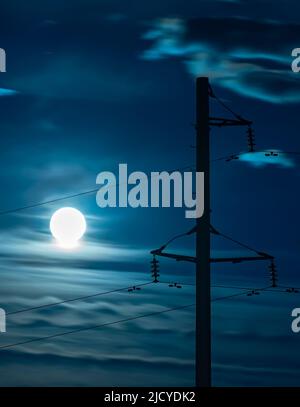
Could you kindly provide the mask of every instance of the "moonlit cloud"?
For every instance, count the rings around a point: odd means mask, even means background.
[[[17,94],[19,93],[17,91],[12,89],[0,88],[0,97],[13,96]]]
[[[299,101],[300,87],[299,78],[291,71],[291,50],[295,44],[295,38],[300,35],[300,24],[287,25],[273,21],[267,20],[258,21],[239,17],[240,18],[196,18],[188,20],[177,18],[164,18],[156,20],[152,23],[152,28],[144,33],[143,38],[149,44],[141,55],[144,60],[152,61],[170,58],[175,58],[181,61],[189,73],[194,76],[204,75],[210,77],[212,82],[242,95],[274,103],[290,103]],[[276,31],[276,42],[273,36]],[[220,35],[221,31],[225,35]]]
[[[291,168],[295,167],[294,161],[288,156],[284,153],[279,150],[267,150],[262,152],[255,152],[243,153],[239,155],[239,160],[245,162],[250,165],[256,167],[274,166],[279,166],[285,168]]]

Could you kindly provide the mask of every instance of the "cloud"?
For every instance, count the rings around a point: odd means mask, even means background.
[[[292,60],[290,51],[296,46],[295,39],[300,37],[300,24],[283,24],[268,20],[259,21],[237,17],[235,18],[200,18],[187,20],[179,18],[165,18],[153,21],[151,27],[143,36],[143,40],[150,42],[150,46],[142,52],[142,58],[149,61],[160,60],[168,58],[178,58],[185,66],[187,71],[194,76],[203,75],[209,76],[214,83],[246,96],[274,103],[291,103],[300,101],[300,84],[299,77],[292,72],[290,65]]]
[[[255,152],[243,153],[239,155],[239,160],[247,163],[252,166],[257,167],[264,167],[270,165],[274,165],[286,168],[292,168],[295,166],[294,161],[290,158],[284,153],[279,150],[268,150],[260,152]]]
[[[106,384],[117,385],[135,383],[141,385],[152,380],[167,384],[180,383],[181,378],[179,374],[184,368],[186,376],[185,380],[186,386],[192,380],[193,366],[192,351],[193,311],[189,309],[158,316],[65,336],[59,339],[32,343],[1,353],[2,358],[7,356],[6,363],[1,364],[0,374],[6,371],[7,384],[12,385],[23,383],[45,385],[62,383],[72,385],[99,385],[99,375],[91,375],[91,365],[100,367],[98,372]],[[34,231],[15,229],[4,233],[0,245],[1,267],[1,304],[7,312],[112,290],[148,281],[151,273],[145,265],[149,262],[141,250],[134,250],[125,245],[113,245],[105,243],[86,241],[79,251],[66,253],[55,248],[50,236]],[[127,289],[97,297],[14,315],[8,315],[8,329],[6,335],[1,338],[2,344],[13,343],[81,328],[104,324],[137,315],[141,315],[190,302],[191,286],[179,298],[176,292],[168,293],[168,286],[148,285],[136,294],[129,293]],[[133,271],[129,262],[134,259],[139,261],[139,271]],[[23,367],[28,374],[24,382],[24,375],[17,378],[16,373]],[[58,378],[54,371],[58,369],[58,362],[60,372],[68,369],[69,373]],[[54,359],[53,370],[51,374],[47,358]],[[159,365],[164,373],[157,378],[155,374]],[[86,368],[89,374],[81,374]],[[127,270],[118,267],[123,264]],[[178,319],[182,321],[178,327]],[[21,358],[18,351],[22,351]],[[33,366],[35,359],[37,364]]]
[[[36,263],[38,267],[42,266],[61,268],[62,264],[64,269],[69,267],[72,269],[77,268],[82,269],[85,265],[92,268],[100,268],[102,261],[107,266],[108,261],[112,270],[114,268],[113,264],[123,263],[132,259],[138,260],[142,261],[149,252],[148,248],[143,248],[133,249],[125,245],[110,244],[104,241],[98,240],[96,241],[88,237],[82,241],[79,249],[71,252],[65,251],[59,248],[52,238],[49,230],[38,231],[27,228],[22,229],[17,228],[3,234],[3,241],[0,246],[0,255],[2,263],[13,264],[17,263],[26,265],[29,260],[32,267]]]
[[[0,88],[0,97],[13,96],[17,94],[19,93],[17,91],[12,89]]]

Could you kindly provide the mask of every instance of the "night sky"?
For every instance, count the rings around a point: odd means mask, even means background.
[[[208,75],[214,91],[234,111],[253,121],[258,150],[300,151],[298,120],[300,100],[300,75],[291,71],[291,50],[300,46],[299,2],[295,0],[218,0],[126,1],[117,0],[29,1],[23,2],[14,0],[1,5],[0,28],[0,45],[7,53],[7,73],[0,73],[1,194],[0,212],[97,188],[96,177],[101,170],[117,172],[119,163],[127,163],[129,171],[163,171],[194,165],[195,76]],[[184,209],[98,208],[94,193],[14,213],[0,217],[0,306],[8,312],[150,281],[150,251],[160,246],[173,236],[193,228],[193,220],[185,220]],[[0,351],[0,386],[191,386],[194,382],[194,308],[183,310],[45,341],[36,342]],[[300,286],[299,265],[299,156],[290,154],[271,160],[255,152],[251,159],[213,162],[211,179],[212,223],[219,230],[251,246],[275,256],[281,286]],[[257,296],[242,296],[212,303],[212,328],[213,386],[300,386],[300,336],[291,332],[291,310],[300,306],[300,294],[264,292]],[[163,260],[161,264],[161,281],[187,282],[181,290],[160,284],[146,286],[139,292],[122,292],[7,317],[7,333],[0,335],[0,346],[187,304],[194,303],[194,265]],[[88,229],[79,249],[67,252],[57,248],[49,230],[49,221],[54,211],[64,206],[76,207],[86,216]],[[212,267],[212,285],[264,287],[270,284],[266,263],[220,265]],[[247,151],[246,128],[211,130],[211,159]],[[212,237],[213,256],[252,254],[221,238]],[[194,235],[175,241],[170,250],[190,254],[194,251]],[[213,287],[212,298],[235,294],[240,290]],[[214,115],[231,116],[213,99],[210,106]]]

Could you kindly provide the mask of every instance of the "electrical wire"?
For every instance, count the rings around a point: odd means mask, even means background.
[[[90,190],[74,194],[68,195],[62,197],[36,203],[12,209],[11,209],[0,211],[0,216],[6,215],[34,208],[46,205],[51,204],[65,200],[82,196],[95,193],[98,191],[98,187],[97,189]]]
[[[259,291],[267,291],[272,288],[272,286],[262,287],[264,288],[250,287],[233,286],[229,285],[220,285],[214,284],[210,286],[212,287],[210,288],[216,288],[231,289],[246,290],[246,292]],[[188,283],[172,281],[173,282],[160,281],[158,282],[162,284],[173,285],[186,286],[191,286],[195,287],[197,285],[194,283]],[[271,290],[271,292],[285,292],[287,291]]]
[[[14,315],[22,313],[40,309],[52,307],[72,302],[79,301],[96,297],[113,293],[120,292],[130,289],[133,287],[141,287],[149,285],[154,284],[151,280],[151,282],[144,283],[137,285],[125,287],[107,291],[104,291],[84,296],[68,299],[56,302],[41,305],[22,309],[19,310],[6,313],[6,315]]]
[[[97,325],[81,328],[76,329],[64,332],[46,336],[31,339],[6,345],[0,346],[0,350],[2,350],[22,345],[30,344],[30,343],[42,341],[56,338],[68,335],[86,331],[102,328],[115,325],[121,323],[123,323],[140,319],[158,315],[174,311],[181,310],[194,306],[196,304],[187,304],[189,305],[177,306],[179,307],[168,308],[163,310],[126,318],[115,321],[105,323]]]
[[[289,294],[299,294],[300,292],[300,287],[288,286],[276,285],[275,287],[273,286],[269,286],[264,288],[250,287],[235,286],[229,285],[220,285],[214,284],[210,286],[213,288],[234,289],[245,290],[247,291],[245,292],[254,292],[252,291],[258,292],[262,291],[270,293],[275,293],[282,294],[280,293]],[[197,285],[194,283],[189,283],[174,281],[166,282],[168,281],[160,281],[158,282],[162,284],[173,285],[175,286],[178,285],[182,287],[185,286],[194,287]],[[297,291],[292,291],[295,290]]]
[[[234,159],[234,157],[239,157],[239,155],[244,154],[239,152],[239,153],[223,156],[216,158],[211,160],[210,162],[215,162],[227,160],[232,159]]]
[[[64,196],[49,200],[43,201],[36,203],[11,209],[5,210],[0,211],[0,216],[2,216],[7,215],[26,210],[43,206],[74,198],[82,196],[94,194],[94,193],[98,192],[99,188],[95,189],[93,189],[77,193]],[[167,171],[169,172],[182,171],[189,169],[191,170],[195,168],[195,166],[187,166],[171,170]],[[117,183],[113,185],[108,186],[110,187],[108,188],[117,187],[123,184]],[[155,177],[155,175],[152,176]]]
[[[217,231],[217,235],[218,235],[229,241],[230,241],[244,248],[257,254],[257,255],[261,255],[262,253],[259,251],[258,251],[250,246],[236,239],[234,239],[227,235],[221,232]],[[271,256],[270,256],[271,258],[273,257]]]
[[[241,293],[238,293],[222,297],[218,297],[212,300],[213,301],[217,301],[224,300],[236,297],[240,295],[246,295],[254,293],[263,292],[261,291],[266,291],[272,287],[273,286],[266,286],[268,287],[261,288],[247,289]]]
[[[234,239],[227,235],[213,228],[213,233],[224,238],[225,239],[230,241],[246,249],[255,253],[260,256],[264,256],[263,255],[267,256],[266,259],[273,259],[273,256],[270,255],[266,253],[263,253],[240,241],[236,239]],[[194,227],[194,228],[186,232],[177,235],[170,239],[157,250],[161,251],[164,250],[166,247],[174,241],[182,237],[190,235],[195,232],[196,232],[196,227]]]
[[[179,306],[145,314],[122,319],[97,325],[81,328],[76,329],[64,332],[46,336],[31,339],[1,346],[0,347],[0,351],[6,349],[41,341],[53,339],[60,337],[85,331],[103,328],[108,326],[112,326],[118,324],[158,315],[174,311],[181,310],[195,306],[195,304],[189,304],[187,305]],[[215,285],[213,287],[236,289],[241,289],[245,291],[225,296],[214,298],[210,301],[213,302],[227,300],[250,294],[257,293],[263,291],[271,292],[276,293],[287,292],[284,290],[270,290],[273,286],[269,286],[262,288],[249,288],[233,286]],[[20,312],[24,312],[30,310],[29,308],[24,310],[20,310]],[[165,284],[170,284],[167,282],[159,282]],[[182,285],[193,285],[191,284],[186,284],[182,283]],[[80,299],[89,297],[87,296],[83,297],[80,297]],[[152,284],[150,283],[146,283],[142,285]],[[114,292],[118,290],[114,290],[110,292]],[[50,305],[56,305],[55,303]]]
[[[244,119],[241,115],[238,114],[231,108],[226,104],[217,96],[213,90],[213,89],[210,84],[210,96],[218,102],[221,106],[232,114],[236,119],[247,122],[249,120]]]
[[[241,296],[247,295],[247,294],[252,292],[254,290],[246,290],[248,291],[244,291],[241,293],[236,293],[234,294],[221,297],[218,297],[211,300],[211,302],[222,301],[220,300],[225,300]]]
[[[0,216],[7,215],[43,206],[48,205],[66,200],[88,195],[94,194],[98,192],[99,188],[95,188],[77,193],[67,195],[49,200],[39,202],[23,206],[5,210],[0,211]],[[241,155],[250,152],[242,152],[219,157],[211,160],[211,162],[215,162],[227,160],[232,158],[241,156]],[[188,169],[194,169],[196,166],[186,166],[181,168],[170,170],[167,172],[182,171]],[[300,155],[300,152],[295,151],[291,152],[280,151],[278,153],[294,155]],[[110,186],[111,187],[117,187],[122,184],[118,183]],[[267,153],[273,150],[265,150],[263,151],[257,151],[260,152]]]
[[[105,323],[97,325],[81,328],[46,336],[31,339],[0,346],[0,351],[11,348],[36,342],[53,339],[64,336],[86,331],[98,329],[118,324],[158,315],[175,311],[186,309],[195,306],[194,302],[193,304],[190,304],[166,309],[141,315],[126,318],[115,321]],[[245,295],[252,292],[258,290],[248,290],[241,293],[236,293],[231,295],[220,297],[215,298],[210,301],[213,302],[230,299]]]
[[[46,308],[54,307],[60,305],[67,303],[74,302],[110,294],[124,291],[130,289],[134,287],[141,287],[154,284],[152,280],[151,282],[144,283],[131,286],[124,287],[112,290],[101,292],[96,293],[84,296],[77,297],[56,302],[49,303],[27,308],[24,308],[19,310],[6,313],[6,315],[14,315]],[[245,290],[250,291],[256,291],[267,290],[267,288],[243,287],[238,286],[220,285],[211,285],[212,288],[237,289]],[[168,285],[173,284],[177,284],[181,286],[195,286],[195,283],[173,282],[159,281],[160,284],[166,284]],[[282,292],[286,293],[286,290],[269,290],[272,292]],[[291,288],[289,287],[277,286],[280,288]]]
[[[247,287],[236,286],[224,285],[216,285],[214,284],[210,286],[213,288],[214,288],[234,289],[251,290],[258,290],[261,288]],[[196,284],[194,283],[189,283],[173,281],[168,282],[166,281],[159,281],[160,284],[167,284],[167,285],[171,284],[175,284],[175,283],[182,286],[196,286]]]

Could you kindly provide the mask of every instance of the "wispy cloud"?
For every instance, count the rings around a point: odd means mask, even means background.
[[[239,160],[247,163],[252,166],[257,167],[274,166],[278,166],[286,168],[292,168],[296,166],[293,160],[283,152],[279,150],[267,150],[262,152],[255,152],[243,153],[239,155]]]
[[[179,18],[162,18],[153,22],[151,27],[142,37],[151,44],[142,54],[142,58],[149,60],[159,60],[169,58],[177,58],[184,64],[188,72],[193,75],[207,75],[217,84],[243,95],[275,103],[294,102],[299,101],[300,83],[297,76],[291,71],[291,50],[295,45],[295,40],[300,34],[300,24],[283,24],[268,20],[252,20],[244,18],[197,18],[188,20]],[[276,33],[276,41],[274,41],[274,33]]]
[[[17,95],[19,93],[16,90],[4,88],[0,88],[0,97],[4,97]]]

